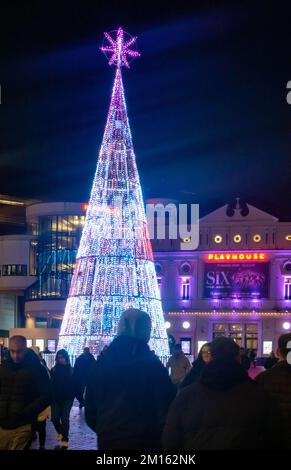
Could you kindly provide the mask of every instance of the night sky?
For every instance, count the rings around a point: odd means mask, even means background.
[[[108,109],[114,72],[98,48],[103,42],[103,31],[112,31],[120,25],[131,34],[138,36],[138,48],[142,55],[132,63],[131,69],[123,71],[127,105],[144,197],[170,197],[182,202],[198,202],[203,214],[233,200],[236,195],[284,220],[291,220],[291,106],[286,103],[286,84],[291,78],[291,8],[286,9],[286,1],[221,2],[217,1],[190,2],[62,1],[9,2],[5,10],[1,4],[1,31],[0,80],[2,92],[0,150],[0,194],[45,200],[88,201]]]

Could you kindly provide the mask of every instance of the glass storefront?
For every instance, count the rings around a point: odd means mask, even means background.
[[[39,279],[26,291],[26,300],[66,299],[68,294],[73,273],[76,256],[84,223],[85,216],[68,215],[66,216],[50,216],[40,217],[37,231],[38,237],[36,248],[36,273]]]
[[[0,275],[4,277],[7,276],[27,276],[27,265],[19,264],[10,264],[8,265],[4,265],[0,266]]]
[[[215,339],[216,337],[223,336],[232,338],[240,347],[244,347],[246,349],[258,349],[258,323],[250,323],[238,322],[234,323],[228,322],[223,323],[213,323],[212,328],[212,338]]]

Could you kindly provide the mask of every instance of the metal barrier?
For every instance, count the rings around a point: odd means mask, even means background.
[[[51,369],[55,364],[55,358],[56,354],[54,353],[43,353],[42,356],[45,361],[48,368]],[[71,365],[74,366],[76,359],[79,356],[73,355],[69,355]],[[164,356],[159,358],[165,367],[169,358],[168,356]]]
[[[55,364],[55,358],[56,354],[54,353],[42,353],[42,357],[45,361],[48,368],[51,369]],[[71,366],[73,367],[75,363],[77,356],[75,355],[69,355]]]

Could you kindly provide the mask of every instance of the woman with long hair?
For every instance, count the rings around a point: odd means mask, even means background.
[[[197,359],[194,361],[191,369],[185,377],[179,388],[183,388],[196,382],[198,382],[199,379],[203,369],[207,363],[208,363],[212,360],[210,347],[211,343],[205,343],[201,348],[198,355]]]

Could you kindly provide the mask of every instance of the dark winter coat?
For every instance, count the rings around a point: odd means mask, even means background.
[[[26,424],[30,424],[37,419],[38,414],[46,408],[50,403],[50,383],[49,376],[46,370],[35,353],[28,349],[24,361],[19,364],[15,364],[9,356],[7,360],[0,365],[0,426],[6,429],[13,429]]]
[[[240,357],[241,364],[246,371],[250,370],[251,362],[248,356],[246,355],[248,354],[242,354]]]
[[[256,378],[256,382],[260,384],[269,395],[275,400],[284,420],[284,430],[281,430],[281,434],[287,435],[286,436],[288,447],[291,451],[291,365],[284,361],[279,361],[270,369],[259,374]]]
[[[76,383],[86,384],[88,380],[90,370],[94,363],[96,362],[93,355],[91,354],[82,354],[76,359],[74,367],[74,379]]]
[[[203,370],[206,365],[206,364],[201,357],[198,357],[193,363],[191,370],[187,373],[184,379],[180,385],[180,389],[192,384],[193,384],[199,381]]]
[[[60,403],[65,401],[74,399],[75,394],[74,389],[73,372],[73,368],[69,365],[56,364],[51,370],[51,380],[52,400]]]
[[[174,396],[174,391],[166,369],[159,360],[150,350],[145,342],[132,337],[122,336],[116,338],[98,360],[94,367],[87,386],[85,401],[85,415],[87,423],[98,435],[98,449],[158,449],[161,445],[161,435],[169,405]]]
[[[175,399],[170,408],[163,436],[163,447],[168,450],[184,449],[191,450],[223,450],[246,449],[261,449],[267,447],[269,438],[273,440],[272,445],[276,446],[273,438],[279,428],[276,414],[271,401],[259,385],[250,379],[242,366],[235,362],[224,364],[214,361],[206,365],[201,375],[200,382],[186,387]]]
[[[267,370],[272,368],[278,361],[279,360],[275,357],[268,357],[265,362],[264,367]]]

